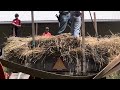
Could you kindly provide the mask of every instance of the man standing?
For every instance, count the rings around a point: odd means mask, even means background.
[[[59,13],[59,20],[60,24],[58,34],[57,32],[58,35],[63,33],[65,30],[67,26],[68,23],[69,25],[70,21],[70,11],[59,11],[60,15]]]
[[[70,11],[71,17],[71,34],[75,37],[79,37],[80,35],[81,21],[81,12],[79,11]]]
[[[21,26],[21,21],[18,19],[19,15],[17,14],[15,14],[15,18],[12,22],[13,28],[12,27],[13,31],[13,36],[20,37],[21,35],[21,33],[19,29]]]

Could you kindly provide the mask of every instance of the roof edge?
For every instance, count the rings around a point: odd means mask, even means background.
[[[58,23],[58,20],[35,20],[34,23]],[[120,22],[120,19],[98,19],[95,21],[100,22]],[[12,21],[0,21],[0,24],[11,24]],[[22,21],[22,23],[27,23],[25,24],[29,23],[28,24],[33,22],[29,21]],[[92,20],[90,19],[85,19],[85,22],[92,22]]]

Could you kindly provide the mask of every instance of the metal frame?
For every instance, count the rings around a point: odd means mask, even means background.
[[[20,72],[28,74],[35,77],[46,79],[91,79],[97,74],[86,76],[75,76],[65,75],[57,74],[45,71],[41,70],[35,69],[21,65],[7,60],[5,60],[1,58],[0,61],[2,64],[3,66],[4,64],[4,66],[17,71]]]

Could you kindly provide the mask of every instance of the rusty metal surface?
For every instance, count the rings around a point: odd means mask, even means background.
[[[25,66],[12,62],[5,60],[4,61],[1,57],[0,61],[2,64],[4,66],[17,71],[20,72],[28,74],[35,77],[46,79],[91,79],[96,75],[94,74],[95,75],[85,76],[73,76],[65,75],[57,74],[45,71],[34,69],[29,67],[25,67]]]

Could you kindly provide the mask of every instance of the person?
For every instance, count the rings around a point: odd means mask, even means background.
[[[13,35],[17,37],[20,37],[21,35],[21,33],[19,29],[21,26],[21,20],[19,18],[18,20],[19,14],[15,14],[15,18],[12,22],[13,28],[12,27],[13,33]]]
[[[60,24],[58,30],[57,35],[62,34],[65,30],[68,24],[70,25],[70,11],[59,11],[59,22]]]
[[[2,64],[0,62],[0,79],[5,79],[6,78],[4,73]]]
[[[49,27],[45,27],[45,32],[41,35],[48,38],[52,36],[50,32],[49,31]]]
[[[71,34],[75,37],[79,37],[80,35],[81,21],[81,12],[79,11],[70,11],[71,17]]]

